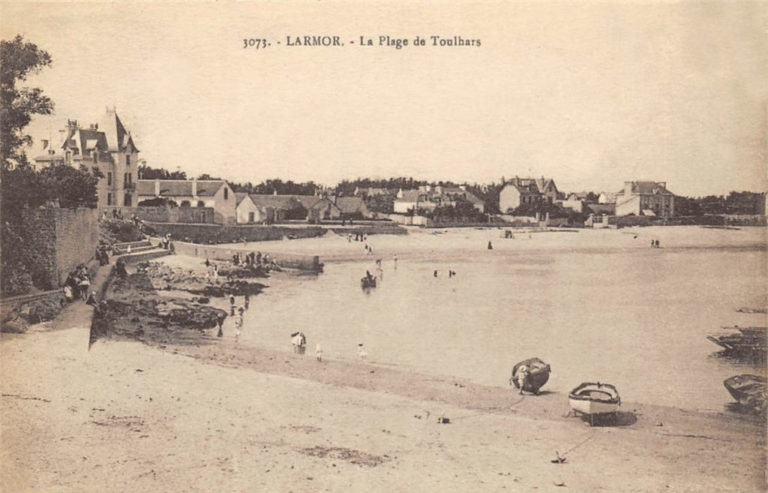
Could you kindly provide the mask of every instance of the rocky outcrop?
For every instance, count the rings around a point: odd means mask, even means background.
[[[123,278],[115,278],[104,300],[100,302],[94,311],[91,330],[91,343],[102,337],[122,336],[140,340],[144,342],[200,344],[205,330],[217,327],[220,321],[223,322],[227,315],[226,311],[202,304],[192,300],[159,295],[146,273],[139,272]]]
[[[224,269],[220,270],[218,275],[214,278],[189,270],[174,268],[161,263],[150,262],[139,264],[137,272],[146,276],[153,289],[160,290],[179,290],[208,297],[222,297],[230,295],[254,295],[260,293],[266,286],[260,283],[246,281],[242,279],[229,279],[222,273]],[[255,269],[236,268],[226,272],[233,273],[237,272],[239,277],[263,277],[263,271]]]

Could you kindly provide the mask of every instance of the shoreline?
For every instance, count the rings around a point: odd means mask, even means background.
[[[319,363],[311,356],[282,352],[239,350],[234,358],[221,357],[215,347],[151,347],[127,341],[101,340],[87,350],[87,329],[81,326],[52,332],[35,331],[15,338],[0,337],[3,373],[39,377],[3,379],[0,406],[4,419],[1,482],[4,491],[105,491],[189,491],[375,491],[556,491],[562,482],[575,491],[764,491],[765,430],[753,420],[626,403],[622,408],[636,413],[637,421],[627,426],[589,427],[577,418],[562,418],[562,394],[519,397],[513,390],[479,386],[455,379],[409,374],[405,381],[401,371],[372,364],[334,361]],[[437,417],[444,414],[451,423],[438,425]],[[556,456],[567,457],[565,464],[551,463]],[[29,464],[43,462],[46,468],[29,468]],[[432,401],[423,389],[432,389]]]

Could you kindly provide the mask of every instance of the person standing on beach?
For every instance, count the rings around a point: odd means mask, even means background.
[[[517,379],[519,390],[519,394],[523,394],[524,387],[527,383],[529,374],[529,370],[526,365],[522,365],[518,368]]]
[[[232,316],[236,315],[235,314],[235,298],[233,294],[230,294],[229,301],[230,301],[231,315]]]
[[[246,293],[244,296],[244,308],[247,310],[249,308],[250,300],[250,294]]]
[[[493,250],[493,246],[491,241],[489,241],[487,247],[488,250]]]
[[[242,306],[239,310],[239,311],[238,315],[235,321],[235,343],[238,344],[239,342],[239,338],[241,334],[243,325],[243,310]]]

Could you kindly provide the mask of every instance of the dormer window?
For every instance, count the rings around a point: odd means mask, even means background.
[[[131,157],[130,155],[126,155],[126,165],[129,166],[130,166],[131,162]]]

